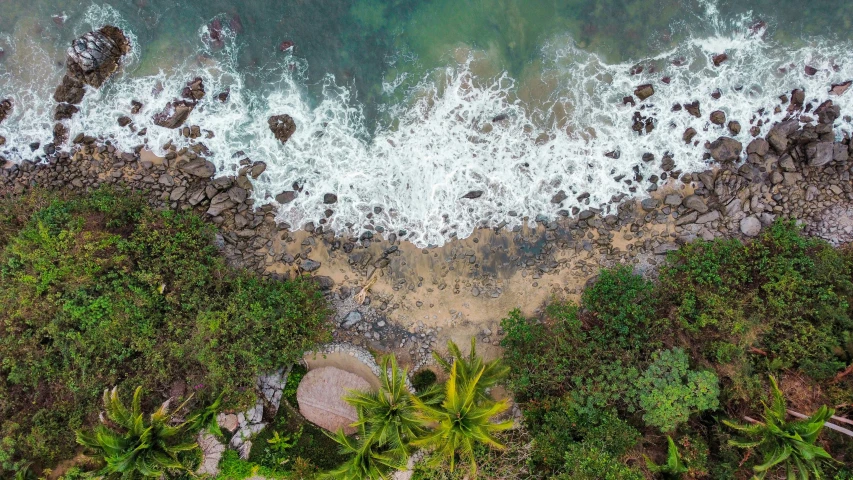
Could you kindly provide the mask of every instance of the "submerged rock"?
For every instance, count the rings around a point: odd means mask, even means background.
[[[485,192],[478,190],[472,190],[465,194],[462,198],[469,199],[475,199],[480,198],[483,194]]]
[[[13,105],[11,99],[5,99],[0,102],[0,124],[7,118],[11,115]]]
[[[296,131],[296,124],[292,117],[286,114],[282,114],[269,117],[268,124],[276,139],[285,144]]]

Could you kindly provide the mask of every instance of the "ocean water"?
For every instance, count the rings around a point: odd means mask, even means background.
[[[303,188],[294,202],[279,207],[279,219],[297,227],[324,218],[327,207],[334,211],[325,228],[356,235],[368,229],[397,233],[420,246],[438,245],[470,234],[475,228],[508,222],[509,227],[576,208],[611,208],[614,197],[647,195],[649,176],[660,175],[660,158],[671,155],[680,171],[699,171],[708,168],[703,145],[728,131],[709,122],[710,111],[720,110],[743,127],[737,139],[748,144],[750,127],[759,125],[761,133],[788,113],[779,96],[801,87],[812,104],[830,98],[841,105],[843,116],[852,112],[853,90],[841,96],[829,95],[829,85],[853,79],[853,2],[778,0],[597,0],[318,0],[226,2],[219,1],[114,0],[103,2],[72,0],[0,0],[0,98],[13,97],[14,115],[0,126],[0,134],[8,139],[0,154],[14,162],[39,157],[28,145],[52,138],[52,92],[63,74],[64,51],[73,38],[108,23],[122,27],[134,46],[120,73],[99,90],[89,92],[69,126],[72,137],[79,132],[100,136],[127,150],[141,144],[159,154],[168,140],[180,146],[189,142],[174,131],[155,126],[150,120],[195,76],[203,77],[208,93],[186,123],[213,132],[214,138],[201,138],[221,175],[236,172],[241,158],[267,162],[267,171],[254,181],[254,198],[264,203],[296,184]],[[279,144],[267,127],[267,117],[285,112],[295,119],[298,130],[286,145]],[[117,124],[118,117],[129,114],[131,99],[145,104],[133,120],[136,129],[147,128],[145,137]],[[652,83],[656,94],[635,105],[623,105],[622,99],[644,83]],[[701,119],[671,107],[699,100]],[[635,115],[650,119],[653,131],[639,133],[632,130]],[[838,137],[853,129],[849,116],[836,123]],[[681,135],[690,126],[698,131],[693,144],[684,144]],[[221,25],[221,42],[210,42],[211,25]],[[325,192],[339,196],[336,205],[323,205]],[[568,196],[560,205],[550,201],[560,189]],[[710,59],[725,52],[729,59],[716,67]],[[230,100],[221,104],[214,95],[228,89]],[[483,191],[478,199],[461,198],[471,191]],[[655,161],[643,162],[646,152],[655,155]],[[280,49],[283,41],[293,42],[294,48]],[[818,71],[808,76],[806,65]]]

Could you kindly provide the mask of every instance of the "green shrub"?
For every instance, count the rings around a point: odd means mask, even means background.
[[[437,379],[436,373],[429,369],[422,369],[414,374],[412,377],[412,385],[416,392],[420,393],[425,391],[428,388],[435,384]]]
[[[691,413],[716,409],[718,405],[719,388],[717,376],[713,372],[689,370],[688,357],[682,349],[678,348],[654,353],[650,364],[637,381],[638,405],[644,412],[643,419],[647,424],[658,428],[663,432],[671,432],[680,424],[687,421]]]
[[[602,343],[615,343],[619,346],[637,348],[649,338],[649,334],[654,332],[651,328],[655,322],[655,296],[653,295],[654,285],[649,281],[631,271],[630,267],[620,266],[610,270],[602,270],[597,280],[583,292],[581,306],[590,312],[598,324],[593,340]]]
[[[561,480],[643,480],[644,478],[642,474],[626,465],[610,454],[596,447],[583,444],[571,444],[565,453],[565,471],[554,478]]]
[[[282,398],[286,400],[289,404],[295,408],[298,407],[296,396],[299,385],[307,372],[307,368],[301,364],[298,363],[293,365],[282,393]]]
[[[227,267],[212,243],[213,229],[194,214],[153,211],[136,195],[103,189],[83,197],[62,199],[37,191],[19,200],[3,200],[0,216],[17,205],[41,207],[15,233],[5,229],[0,257],[0,414],[0,439],[16,451],[8,460],[1,457],[3,469],[24,457],[46,467],[75,454],[74,438],[66,433],[96,423],[101,391],[115,384],[124,392],[139,384],[148,392],[169,391],[174,384],[183,385],[202,403],[222,391],[229,406],[235,408],[253,404],[255,375],[296,361],[304,350],[327,338],[327,305],[314,285],[306,281],[273,282]]]

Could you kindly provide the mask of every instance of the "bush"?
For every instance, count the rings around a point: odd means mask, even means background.
[[[414,374],[412,378],[412,385],[416,392],[421,393],[425,391],[428,388],[436,383],[437,377],[433,371],[429,369],[422,369]]]
[[[133,387],[140,384],[146,392],[169,392],[173,385],[186,385],[202,403],[223,390],[231,407],[242,407],[253,403],[255,375],[297,360],[304,350],[327,338],[325,300],[310,281],[273,282],[227,268],[212,243],[213,229],[193,214],[153,211],[139,196],[103,189],[81,198],[57,198],[37,190],[20,200],[5,200],[0,213],[12,211],[16,204],[41,206],[16,233],[6,231],[0,258],[0,414],[0,441],[17,451],[4,460],[2,469],[24,457],[46,467],[75,453],[72,431],[95,423],[101,392],[116,384],[122,395],[129,395]],[[163,399],[150,398],[152,405]]]
[[[656,315],[655,308],[654,284],[638,275],[633,274],[628,266],[619,266],[613,269],[601,271],[596,282],[583,292],[581,306],[589,311],[598,323],[594,340],[603,343],[615,342],[618,346],[638,348],[654,333],[652,329]]]
[[[571,444],[567,450],[565,456],[565,471],[554,478],[561,480],[644,480],[643,474],[629,467],[610,454],[596,447],[583,444]]]

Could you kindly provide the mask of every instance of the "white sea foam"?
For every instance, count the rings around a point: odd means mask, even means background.
[[[828,97],[829,85],[853,79],[853,63],[844,56],[850,46],[815,40],[803,48],[790,48],[762,39],[763,29],[753,30],[745,18],[726,26],[709,2],[706,14],[718,32],[701,38],[690,37],[679,47],[652,58],[615,65],[577,47],[570,38],[555,38],[542,48],[543,80],[550,89],[528,104],[518,100],[519,82],[506,74],[484,79],[474,76],[476,52],[438,72],[431,72],[407,92],[407,100],[379,108],[395,120],[371,133],[352,91],[327,77],[318,100],[305,93],[306,61],[287,55],[264,92],[248,91],[235,61],[240,44],[229,38],[221,50],[212,51],[202,43],[206,27],[199,29],[200,52],[211,60],[201,68],[193,58],[175,72],[141,77],[132,73],[145,48],[136,44],[124,73],[98,91],[90,91],[69,126],[72,136],[79,132],[102,136],[127,149],[143,143],[159,154],[164,143],[189,145],[177,132],[153,125],[150,118],[180,93],[185,82],[195,76],[203,77],[208,94],[191,114],[189,122],[216,135],[204,140],[220,173],[235,173],[242,155],[269,164],[265,173],[254,182],[256,200],[267,201],[296,183],[304,188],[295,201],[280,208],[278,218],[296,227],[325,218],[325,209],[335,210],[326,226],[337,232],[359,234],[367,227],[405,233],[416,245],[442,244],[454,236],[464,237],[480,226],[494,226],[505,220],[510,228],[543,215],[549,219],[573,207],[606,209],[614,195],[645,196],[650,175],[660,175],[660,159],[668,152],[680,171],[700,171],[708,167],[702,144],[728,132],[708,121],[710,111],[720,109],[743,126],[737,139],[748,144],[750,126],[763,119],[762,134],[786,113],[777,96],[804,87],[809,103],[831,98],[848,114],[853,106],[853,90],[840,97]],[[0,133],[11,140],[2,153],[14,160],[34,157],[25,144],[50,138],[50,100],[17,86],[9,73],[0,75],[0,89],[11,89],[17,105],[29,105],[0,127]],[[299,127],[287,144],[281,145],[268,130],[267,117],[284,112],[292,116]],[[114,9],[93,7],[82,30],[104,23],[124,24]],[[144,102],[143,110],[132,118],[136,129],[148,129],[144,138],[116,123],[117,117],[128,114],[131,98]],[[652,83],[657,93],[634,107],[622,105],[622,99],[642,83]],[[631,130],[633,112],[655,119],[655,130],[642,136]],[[685,111],[672,111],[672,105],[701,101],[702,118],[693,118]],[[383,84],[388,96],[404,87],[405,76]],[[682,133],[689,127],[697,129],[696,145],[682,142]],[[710,62],[713,55],[726,52],[730,58],[717,68]],[[564,190],[569,197],[559,205],[550,202],[557,191]],[[325,192],[339,196],[336,205],[323,205]],[[230,88],[230,100],[221,104],[214,95]],[[848,119],[837,123],[839,135],[853,126]],[[804,74],[805,64],[819,69],[814,77]],[[483,191],[478,199],[462,199],[469,191]],[[630,68],[639,63],[645,72],[631,76]],[[655,155],[653,163],[640,160],[646,151]],[[604,156],[609,152],[620,152],[617,159]],[[716,90],[722,95],[718,101],[710,96]],[[576,200],[582,192],[590,195],[584,200]],[[683,67],[671,64],[683,58]]]

